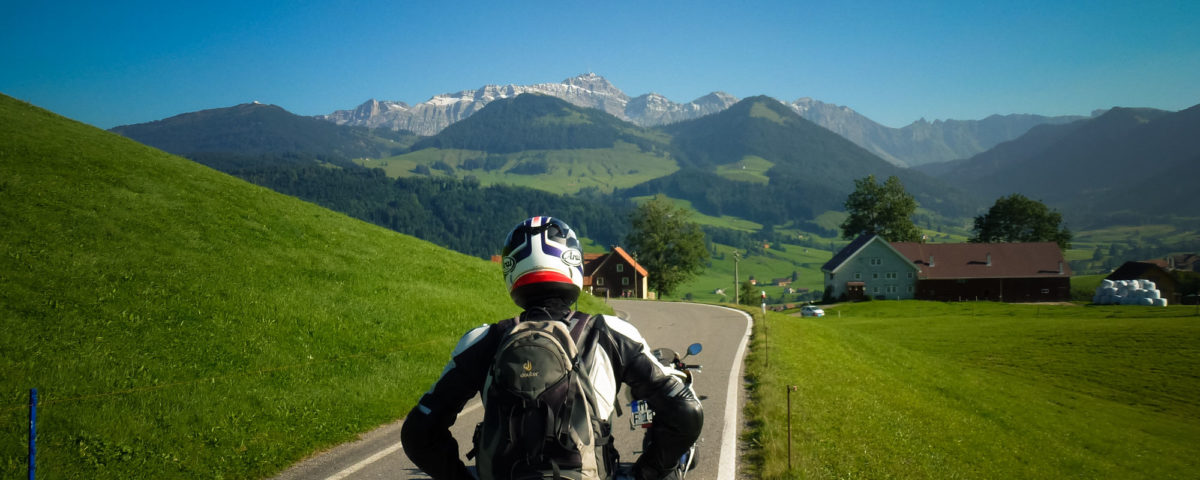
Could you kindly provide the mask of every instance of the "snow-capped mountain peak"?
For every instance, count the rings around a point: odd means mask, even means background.
[[[336,123],[376,128],[383,127],[410,131],[423,135],[432,135],[478,111],[490,102],[527,93],[535,93],[553,96],[582,107],[599,109],[624,120],[644,126],[651,126],[685,120],[720,111],[737,102],[736,98],[717,91],[688,104],[675,103],[658,94],[646,95],[633,100],[604,77],[594,73],[585,73],[559,82],[528,85],[487,85],[477,89],[437,95],[424,102],[411,106],[401,102],[369,100],[353,110],[341,110],[318,118]]]

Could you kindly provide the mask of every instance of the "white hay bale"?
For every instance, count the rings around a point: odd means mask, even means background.
[[[1141,298],[1139,299],[1138,300],[1138,304],[1142,306],[1152,306],[1155,304],[1154,303],[1153,299],[1147,298]]]
[[[1161,297],[1161,291],[1156,289],[1150,289],[1152,290],[1147,290],[1147,297],[1145,298],[1156,299],[1160,299]]]
[[[1154,306],[1157,306],[1164,307],[1168,305],[1168,303],[1167,299],[1163,298],[1157,298],[1153,300],[1154,304]]]
[[[1114,281],[1106,279],[1103,279],[1101,283],[1101,287],[1105,288],[1109,288],[1114,287],[1115,283]]]

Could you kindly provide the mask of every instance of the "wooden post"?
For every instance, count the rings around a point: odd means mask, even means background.
[[[30,412],[29,416],[30,420],[29,433],[28,462],[28,480],[35,480],[36,454],[36,414],[38,399],[36,387],[30,391]]]
[[[792,431],[791,398],[791,393],[797,390],[798,387],[794,385],[789,385],[787,393],[787,421],[788,425],[787,429],[788,441],[788,469],[790,472],[793,468],[792,461]]]

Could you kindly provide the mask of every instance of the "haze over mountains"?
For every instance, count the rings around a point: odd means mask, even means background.
[[[1114,108],[1097,117],[1064,125],[1041,125],[1022,136],[969,159],[923,166],[918,169],[989,198],[1018,193],[1043,201],[1070,214],[1079,224],[1090,225],[1121,223],[1136,225],[1158,221],[1170,223],[1182,216],[1195,217],[1200,210],[1195,177],[1200,167],[1200,105],[1177,112],[1140,108]]]
[[[581,107],[556,96],[531,94],[463,103],[481,110],[429,137],[419,137],[385,127],[369,129],[293,115],[276,106],[251,104],[181,115],[156,122],[113,129],[134,139],[221,168],[252,166],[259,158],[230,160],[229,156],[294,153],[332,156],[328,158],[299,157],[300,162],[346,165],[350,158],[376,158],[392,177],[455,178],[488,184],[521,185],[557,193],[571,193],[594,187],[623,199],[661,193],[690,202],[697,211],[714,216],[731,215],[765,225],[802,225],[829,210],[839,211],[856,178],[898,176],[923,207],[944,217],[964,219],[979,213],[998,197],[1019,192],[1062,212],[1073,229],[1160,222],[1186,226],[1200,208],[1191,186],[1177,175],[1200,165],[1200,122],[1196,107],[1178,112],[1124,108],[1065,124],[1046,123],[1044,117],[1013,115],[974,121],[918,122],[903,129],[888,130],[845,108],[808,100],[784,104],[765,96],[746,98],[716,113],[654,127],[642,127],[606,111],[631,102],[598,76],[561,85],[578,99],[591,98],[598,107]],[[922,144],[950,151],[948,138],[968,139],[976,150],[993,141],[998,145],[969,159],[905,168],[886,161],[869,149],[808,119],[838,124],[843,131],[876,132],[875,138],[939,138]],[[593,88],[608,93],[589,98]],[[913,150],[917,144],[892,143]]]
[[[404,102],[369,100],[353,110],[342,110],[316,117],[339,124],[412,131],[421,135],[433,135],[450,125],[474,114],[493,101],[526,93],[535,93],[557,97],[578,106],[597,109],[640,126],[658,126],[697,118],[724,110],[738,102],[738,98],[723,92],[714,92],[687,103],[676,103],[654,92],[632,98],[601,76],[589,73],[552,83],[529,85],[488,85],[478,89],[438,95],[425,102],[410,106]],[[911,166],[966,158],[984,151],[1001,142],[1015,138],[1037,125],[1067,123],[1084,117],[1048,117],[1037,115],[994,115],[982,120],[919,121],[899,129],[881,125],[847,107],[824,103],[810,98],[801,98],[786,104],[801,116],[850,140],[883,159],[900,166]]]

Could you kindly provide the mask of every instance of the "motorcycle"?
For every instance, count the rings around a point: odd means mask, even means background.
[[[661,364],[673,370],[673,374],[679,377],[696,398],[702,400],[707,397],[695,395],[693,384],[693,372],[698,373],[702,371],[702,366],[698,364],[687,364],[683,360],[690,356],[698,355],[702,349],[702,345],[697,342],[689,346],[683,357],[673,350],[668,348],[656,348],[651,352]],[[644,400],[635,400],[630,403],[631,410],[630,429],[635,430],[639,428],[647,429],[652,426],[655,413]],[[684,479],[689,471],[695,468],[698,463],[698,455],[697,446],[694,442],[680,458],[676,465],[673,478]],[[648,436],[643,438],[643,450],[649,440]]]

